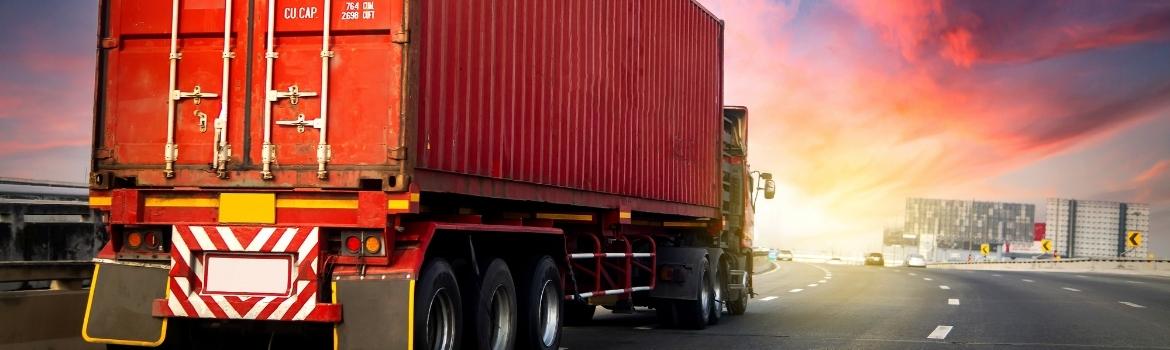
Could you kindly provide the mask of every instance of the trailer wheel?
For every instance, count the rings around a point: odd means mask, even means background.
[[[674,327],[677,323],[675,308],[675,301],[668,299],[658,299],[655,304],[656,317],[661,327]]]
[[[558,349],[561,333],[564,294],[561,289],[560,272],[550,256],[542,256],[529,263],[530,269],[526,285],[519,289],[520,317],[518,321],[520,334],[518,347],[527,349],[554,350]]]
[[[702,282],[696,300],[680,300],[675,302],[675,306],[680,326],[692,329],[705,329],[709,322],[713,301],[713,283],[708,274],[710,273],[707,259],[700,260],[701,272],[698,280]]]
[[[459,286],[455,275],[450,266],[444,259],[435,258],[425,266],[417,283],[416,290],[414,321],[416,326],[414,330],[415,350],[438,350],[459,349],[462,332],[462,305]]]
[[[482,280],[476,300],[476,340],[478,349],[507,350],[513,348],[515,342],[518,316],[515,285],[507,265],[502,259],[494,259],[483,273]]]
[[[713,325],[718,324],[722,316],[723,308],[724,305],[728,296],[726,292],[726,274],[727,268],[726,263],[720,263],[720,266],[714,275],[715,279],[713,286],[713,297],[711,303],[710,302],[711,307],[708,324]]]
[[[727,302],[727,306],[728,310],[731,315],[742,315],[746,313],[749,296],[746,291],[738,292],[738,298],[731,300]]]

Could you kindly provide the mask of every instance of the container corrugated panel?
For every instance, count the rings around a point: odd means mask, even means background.
[[[417,2],[411,39],[417,51],[417,168],[443,172],[717,208],[721,109],[722,23],[699,5],[689,0],[618,1],[578,0],[539,1],[519,0],[483,1],[441,0]]]

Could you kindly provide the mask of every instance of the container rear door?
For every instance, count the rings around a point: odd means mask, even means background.
[[[133,178],[134,184],[156,186],[249,187],[358,187],[362,179],[385,179],[399,172],[398,149],[404,57],[404,3],[398,0],[197,0],[109,0],[104,8],[94,172],[120,178]]]

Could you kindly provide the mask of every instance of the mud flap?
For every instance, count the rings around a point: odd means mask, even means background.
[[[335,349],[398,349],[405,350],[413,348],[413,328],[414,280],[399,278],[373,279],[367,275],[365,280],[347,279],[335,281],[333,286],[334,294],[333,302],[341,305],[344,310],[343,321],[336,326],[334,331]]]
[[[651,291],[651,296],[657,298],[684,300],[697,300],[701,286],[700,279],[702,271],[701,267],[703,259],[707,257],[709,251],[704,248],[676,247],[660,247],[657,251],[657,263],[660,271],[666,265],[677,267],[676,273],[685,273],[685,278],[677,278],[673,281],[665,281],[660,278],[656,285],[655,289]]]
[[[151,316],[151,307],[153,300],[165,298],[168,273],[166,268],[103,263],[97,263],[94,270],[82,328],[82,337],[86,342],[154,347],[161,345],[165,339],[167,320]]]

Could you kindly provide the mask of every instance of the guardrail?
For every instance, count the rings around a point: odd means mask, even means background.
[[[6,261],[0,263],[0,283],[8,283],[19,282],[23,284],[15,290],[39,289],[43,288],[30,287],[32,282],[43,281],[49,281],[49,290],[72,290],[81,289],[87,280],[92,277],[94,263],[90,261]]]
[[[1057,260],[1022,260],[991,262],[941,262],[931,263],[926,267],[943,269],[992,270],[1022,270],[1045,271],[1091,272],[1159,275],[1170,276],[1170,260],[1162,259],[1108,258],[1072,258]]]
[[[1049,259],[1037,260],[1021,259],[1005,261],[983,261],[961,262],[933,262],[929,265],[963,265],[986,264],[1024,264],[1047,263],[1066,263],[1089,262],[1109,262],[1132,263],[1170,263],[1170,260],[1162,259],[1117,258],[1067,258],[1065,259]]]

